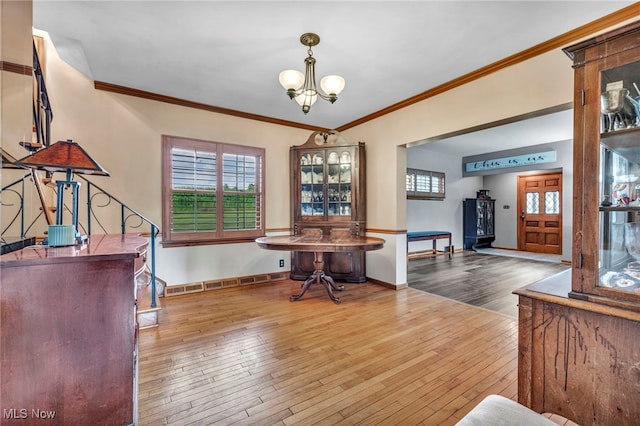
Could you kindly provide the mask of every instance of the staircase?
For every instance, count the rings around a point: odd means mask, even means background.
[[[64,196],[58,192],[68,190],[69,185],[56,184],[53,179],[53,172],[28,169],[19,166],[16,159],[0,148],[2,156],[2,169],[23,170],[22,176],[0,188],[2,204],[2,216],[10,219],[3,221],[3,227],[0,231],[0,245],[4,254],[44,241],[43,235],[34,235],[50,225],[62,222],[62,217],[72,212],[78,216],[83,216],[78,222],[77,231],[82,235],[124,233],[136,233],[149,238],[149,246],[140,256],[140,261],[136,269],[136,279],[138,315],[138,323],[141,328],[153,327],[159,324],[158,314],[160,310],[157,298],[162,297],[166,283],[155,275],[155,240],[160,231],[157,225],[82,175],[68,171],[65,181],[73,180],[73,186],[79,189],[73,198],[73,204],[70,208],[64,201]],[[50,132],[53,116],[35,44],[33,50],[33,67],[35,96],[33,102],[33,128],[32,141],[22,141],[18,144],[26,149],[30,155],[50,146]],[[85,215],[81,215],[76,206],[86,205]],[[55,199],[59,200],[57,207],[52,205]]]
[[[136,277],[137,291],[137,300],[138,308],[137,312],[139,329],[143,329],[155,327],[159,325],[159,313],[161,309],[161,306],[152,307],[152,301],[151,272],[147,267],[143,272]],[[166,282],[155,276],[156,286],[156,290],[162,298],[164,295],[164,289],[166,286]]]

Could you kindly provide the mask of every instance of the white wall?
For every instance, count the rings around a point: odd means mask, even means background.
[[[446,196],[443,201],[427,200],[407,200],[407,231],[421,231],[438,230],[452,232],[452,243],[456,249],[463,249],[463,198],[475,198],[477,190],[481,189],[482,183],[482,177],[462,178],[462,158],[421,147],[421,148],[408,148],[407,164],[408,168],[445,172],[445,184]],[[409,251],[415,251],[429,249],[433,246],[431,241],[410,243]],[[443,249],[449,242],[445,240],[437,240],[437,249]]]
[[[517,177],[520,173],[505,173],[500,175],[486,176],[483,183],[483,189],[489,189],[491,198],[495,199],[495,232],[496,238],[492,245],[493,247],[514,249],[518,249],[517,240],[517,226],[518,222],[517,197]]]

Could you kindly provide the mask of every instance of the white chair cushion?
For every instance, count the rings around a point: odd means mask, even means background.
[[[483,400],[455,425],[460,426],[557,426],[557,424],[528,408],[507,398],[497,395],[489,395]]]

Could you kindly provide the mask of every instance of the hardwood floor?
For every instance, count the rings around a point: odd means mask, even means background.
[[[408,267],[408,283],[410,287],[508,315],[517,318],[517,307],[518,297],[511,293],[517,289],[570,268],[567,264],[538,261],[513,257],[483,254],[467,251],[456,253],[450,260],[445,256],[411,260]]]
[[[139,377],[139,425],[236,424],[243,425],[441,425],[454,424],[488,394],[495,393],[517,400],[517,322],[513,318],[439,297],[411,288],[395,291],[370,283],[346,285],[341,306],[330,302],[323,287],[313,285],[300,301],[289,303],[289,296],[298,292],[301,283],[287,280],[258,286],[233,288],[162,299],[159,328],[142,330],[140,334]]]

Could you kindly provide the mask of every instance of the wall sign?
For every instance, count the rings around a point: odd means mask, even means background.
[[[488,159],[476,161],[465,162],[465,172],[475,172],[479,171],[524,166],[553,162],[557,161],[556,156],[556,151],[544,151],[546,152],[533,153],[506,157],[493,159]]]

